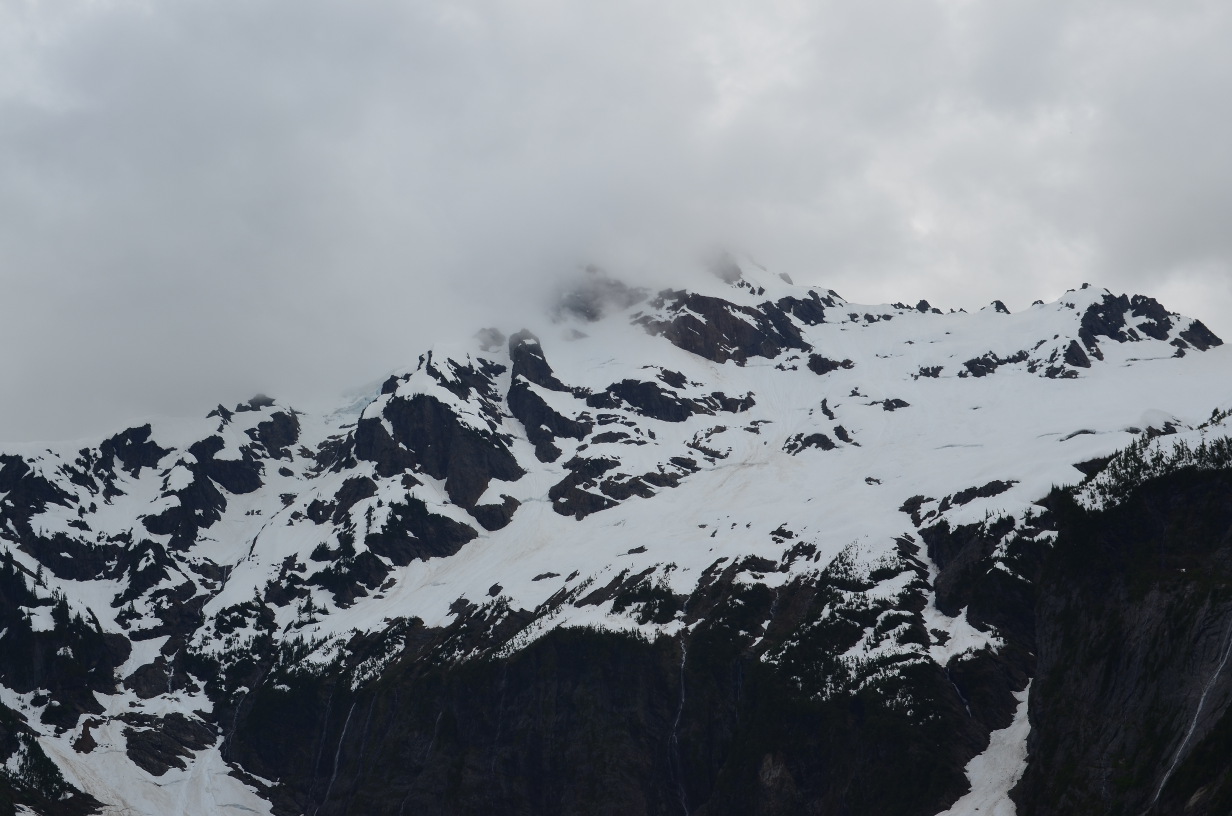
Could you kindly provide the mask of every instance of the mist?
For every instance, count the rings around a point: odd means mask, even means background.
[[[4,301],[0,441],[96,437],[151,415],[196,414],[264,392],[296,401],[333,394],[413,362],[423,348],[541,307],[561,278],[590,263],[670,280],[677,270],[716,245],[747,254],[766,267],[861,302],[907,301],[973,309],[1000,298],[1015,310],[1085,283],[1152,295],[1232,338],[1232,155],[1231,9],[1220,3],[881,1],[863,4],[710,2],[590,4],[543,1],[410,4],[389,0],[186,0],[177,3],[0,0],[0,289]]]

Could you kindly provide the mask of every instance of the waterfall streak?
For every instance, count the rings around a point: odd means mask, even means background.
[[[678,731],[682,716],[686,698],[685,685],[685,669],[687,657],[687,646],[682,638],[681,643],[680,681],[680,694],[679,703],[669,742],[674,762],[670,767],[674,770],[676,778],[678,796],[683,813],[688,816],[689,812],[683,778],[683,771],[679,748]]]
[[[1203,710],[1207,696],[1225,667],[1232,652],[1232,625],[1230,625],[1225,640],[1222,656],[1218,665],[1206,684],[1201,695],[1191,723],[1185,735],[1160,783],[1152,801],[1152,806],[1159,800],[1163,789],[1171,775],[1179,763],[1183,753],[1193,735]]]
[[[340,755],[355,705],[354,700],[350,707],[341,732],[335,754],[332,773],[323,798],[314,811],[314,815],[319,809],[320,805],[328,801],[334,783],[338,772]]]

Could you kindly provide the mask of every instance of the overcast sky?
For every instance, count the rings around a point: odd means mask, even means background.
[[[144,415],[198,413],[261,391],[298,398],[358,385],[412,360],[435,337],[464,334],[556,273],[585,262],[652,267],[717,244],[747,253],[772,270],[864,302],[928,299],[935,305],[972,308],[999,297],[1015,310],[1088,281],[1119,291],[1144,292],[1232,337],[1232,4],[1223,1],[871,0],[864,2],[489,0],[0,0],[0,440],[100,435]]]

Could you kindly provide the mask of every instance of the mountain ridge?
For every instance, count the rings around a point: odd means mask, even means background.
[[[722,795],[783,813],[844,806],[839,787],[778,757],[768,736],[742,736],[766,748],[753,788],[685,755],[713,742],[740,754],[739,723],[752,710],[784,711],[776,696],[799,694],[800,713],[856,736],[847,703],[876,706],[885,734],[903,734],[906,753],[933,774],[908,774],[925,794],[910,812],[937,813],[976,794],[1003,803],[1017,778],[967,780],[965,768],[1005,729],[1016,728],[1025,764],[1027,687],[1036,670],[1035,584],[1059,534],[1054,487],[1098,479],[1110,457],[1140,438],[1162,447],[1222,436],[1230,400],[1218,380],[1229,368],[1213,332],[1150,299],[1086,287],[1012,315],[999,301],[976,313],[943,313],[927,303],[860,306],[733,261],[711,280],[689,289],[637,290],[594,270],[539,325],[483,329],[467,343],[434,347],[348,410],[310,416],[264,396],[181,423],[149,423],[77,450],[29,447],[0,457],[0,528],[13,590],[5,599],[7,650],[57,648],[31,672],[0,666],[0,702],[81,794],[60,810],[30,794],[26,806],[83,813],[91,797],[107,806],[207,812],[214,779],[244,807],[281,813],[341,812],[359,793],[346,773],[355,709],[368,695],[360,757],[384,686],[417,688],[450,667],[531,665],[562,648],[574,655],[630,654],[657,697],[633,717],[672,726],[664,763],[631,771],[646,812],[723,812]],[[686,718],[688,655],[756,674],[767,696],[750,701],[718,684],[698,694],[733,716],[730,734],[705,737],[700,711]],[[256,727],[290,730],[298,698],[318,749],[303,757]],[[871,788],[867,770],[838,764],[870,810],[898,807]],[[545,791],[521,790],[485,807],[516,812]],[[400,800],[447,813],[448,787]],[[681,689],[674,719],[666,704],[675,660]],[[407,725],[400,751],[416,741],[432,717]],[[184,798],[169,800],[158,779],[180,779]],[[535,668],[520,693],[540,709]],[[569,640],[571,628],[630,640]],[[922,747],[940,740],[947,748],[925,762]],[[345,716],[333,707],[337,691],[352,699]],[[815,746],[816,735],[798,734],[784,744]],[[681,748],[682,716],[695,741]],[[577,682],[599,683],[578,664]]]

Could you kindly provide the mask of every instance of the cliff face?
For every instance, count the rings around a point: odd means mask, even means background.
[[[1059,539],[1039,582],[1037,679],[1032,687],[1030,761],[1016,796],[1024,813],[1044,814],[1091,812],[1114,814],[1221,814],[1232,812],[1232,667],[1228,659],[1232,641],[1232,470],[1205,472],[1181,471],[1151,481],[1137,489],[1125,503],[1103,512],[1086,512],[1058,493]]]
[[[517,653],[451,666],[440,661],[439,652],[476,632],[409,630],[395,636],[412,647],[371,682],[350,687],[354,673],[346,665],[321,676],[300,675],[288,664],[273,669],[246,703],[225,753],[256,776],[281,780],[273,800],[275,813],[762,814],[831,813],[935,814],[968,787],[961,768],[986,745],[991,724],[971,715],[942,667],[918,663],[879,683],[823,700],[792,676],[798,665],[821,666],[849,645],[849,632],[817,633],[783,665],[765,659],[784,646],[784,636],[819,620],[833,586],[830,578],[769,593],[740,585],[741,570],[732,566],[685,604],[705,614],[688,635],[651,641],[640,635],[588,629],[556,629]],[[376,641],[352,652],[359,663],[380,646]],[[769,636],[757,636],[769,614]]]

